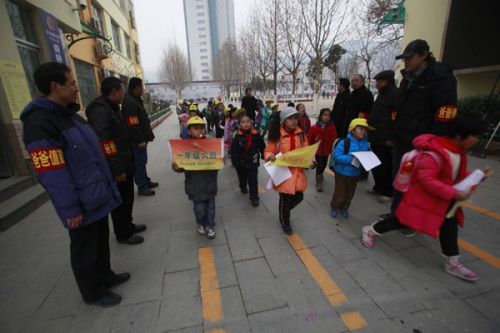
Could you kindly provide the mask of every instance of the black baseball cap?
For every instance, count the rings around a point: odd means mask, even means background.
[[[417,53],[422,55],[425,51],[429,52],[430,50],[428,43],[424,40],[418,39],[409,43],[405,48],[403,53],[395,57],[397,60],[410,57]]]

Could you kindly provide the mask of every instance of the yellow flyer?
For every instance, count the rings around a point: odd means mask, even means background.
[[[0,59],[0,76],[10,109],[13,119],[19,119],[21,112],[24,108],[32,99],[22,64],[23,63],[11,61],[4,59]]]
[[[300,148],[288,152],[276,158],[276,161],[269,163],[270,166],[283,166],[296,167],[309,168],[311,163],[318,148],[320,143],[320,141],[313,145]]]
[[[189,139],[185,140],[167,140],[172,158],[179,167],[188,170],[217,170],[223,167],[224,148],[222,139]]]

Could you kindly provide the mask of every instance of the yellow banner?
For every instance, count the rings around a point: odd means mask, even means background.
[[[222,139],[189,139],[185,140],[168,140],[171,155],[175,163],[181,168],[188,170],[217,170],[223,168],[223,144]]]
[[[277,157],[276,161],[270,163],[269,165],[283,166],[296,167],[309,168],[311,163],[318,148],[320,143],[320,141],[316,143],[316,144],[293,150],[286,153]]]

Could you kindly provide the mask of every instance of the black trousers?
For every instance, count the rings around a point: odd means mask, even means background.
[[[246,188],[248,183],[250,199],[259,199],[258,192],[258,167],[253,168],[235,167],[238,175],[239,183],[240,190]]]
[[[106,292],[106,283],[111,281],[116,276],[111,269],[110,262],[109,235],[108,216],[106,216],[93,223],[83,227],[75,229],[69,229],[70,245],[70,256],[72,269],[81,294],[84,301],[92,301]]]
[[[126,177],[126,181],[122,182],[117,182],[118,187],[120,194],[122,198],[122,203],[116,208],[111,212],[111,214],[114,232],[117,239],[126,239],[130,237],[133,233],[134,227],[132,223],[133,218],[132,215],[134,199],[134,180],[132,175]]]
[[[392,172],[392,148],[382,144],[372,144],[371,147],[374,153],[379,159],[381,161],[381,165],[375,167],[372,171],[375,183],[373,190],[379,192],[384,196],[393,197],[393,190],[392,181],[393,177]]]
[[[316,167],[316,175],[322,175],[327,166],[329,155],[323,156],[315,155],[315,159],[317,164]]]
[[[296,192],[296,195],[289,194],[279,193],[280,197],[279,202],[279,219],[282,226],[283,227],[290,225],[290,211],[298,205],[303,199],[303,192]]]
[[[439,239],[442,251],[445,256],[455,256],[459,255],[458,242],[458,220],[454,217],[452,218],[446,218],[440,229],[439,235]],[[388,231],[403,229],[408,227],[400,223],[396,216],[394,215],[386,219],[375,224],[373,227],[376,232],[382,234]]]

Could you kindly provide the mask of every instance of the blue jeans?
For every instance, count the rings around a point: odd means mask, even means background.
[[[193,201],[194,205],[194,211],[196,219],[197,224],[209,228],[215,228],[215,213],[216,209],[215,204],[215,198],[199,201]]]
[[[137,185],[139,193],[145,191],[148,189],[148,184],[150,180],[147,174],[146,165],[148,160],[147,151],[147,147],[144,149],[139,148],[138,144],[134,143],[132,144],[134,156],[136,168],[134,175],[135,184]]]

